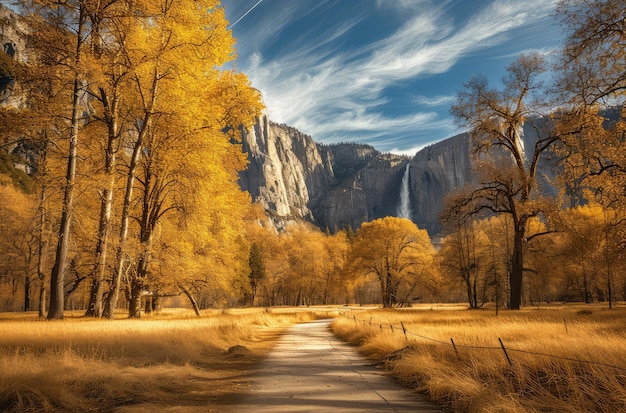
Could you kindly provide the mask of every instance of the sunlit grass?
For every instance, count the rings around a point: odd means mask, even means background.
[[[599,307],[554,306],[542,309],[529,309],[518,312],[505,311],[496,316],[494,311],[446,310],[377,310],[365,312],[346,313],[332,324],[332,328],[340,336],[360,345],[361,351],[380,361],[384,361],[401,380],[429,393],[432,399],[451,407],[457,412],[609,412],[626,411],[626,308],[610,310]],[[508,362],[498,340],[501,339],[507,349],[512,365]],[[406,337],[402,331],[401,321],[407,331]],[[554,357],[528,353],[545,353]],[[451,338],[458,348],[455,352]]]
[[[169,311],[150,318],[134,319],[99,320],[83,318],[79,314],[67,313],[64,321],[38,320],[34,314],[0,314],[0,411],[27,412],[54,411],[73,412],[96,411],[132,411],[133,407],[147,404],[183,407],[185,411],[216,411],[213,406],[220,403],[220,397],[228,397],[234,387],[244,379],[245,373],[270,347],[271,332],[294,323],[310,320],[321,315],[312,312],[284,308],[268,310],[263,309],[215,310],[204,312],[202,318],[195,317],[192,312],[183,310]],[[227,354],[227,350],[234,345],[244,345],[250,352],[243,357]]]

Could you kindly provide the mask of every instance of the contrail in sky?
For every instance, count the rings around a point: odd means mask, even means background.
[[[247,15],[263,1],[264,0],[260,0],[255,4],[238,19],[232,24],[230,25],[229,29],[231,29],[240,21]]]

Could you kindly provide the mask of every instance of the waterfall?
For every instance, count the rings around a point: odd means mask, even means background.
[[[405,218],[411,220],[410,202],[409,183],[409,173],[410,163],[407,163],[405,171],[402,180],[400,194],[400,203],[397,209],[397,216],[401,218]]]

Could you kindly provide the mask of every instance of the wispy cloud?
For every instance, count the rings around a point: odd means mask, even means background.
[[[499,58],[503,59],[516,58],[523,54],[527,54],[536,53],[543,56],[547,58],[554,55],[559,50],[556,48],[533,48],[529,49],[526,49],[512,53],[510,53],[499,56]]]
[[[408,147],[404,146],[402,148],[398,147],[392,147],[388,152],[396,154],[403,155],[411,157],[415,156],[416,153],[425,148],[438,142],[436,141],[429,141],[416,146],[412,146]]]
[[[435,107],[436,106],[446,106],[452,104],[456,100],[456,96],[452,95],[446,95],[424,96],[422,95],[414,97],[413,101],[418,105]]]
[[[550,13],[552,6],[551,1],[496,1],[471,17],[459,28],[445,12],[445,7],[422,1],[422,8],[407,7],[415,2],[392,2],[412,14],[401,27],[389,36],[363,48],[342,53],[333,45],[342,41],[361,21],[362,16],[354,16],[338,25],[329,27],[314,38],[302,43],[288,52],[267,61],[259,51],[241,67],[262,92],[271,118],[275,121],[292,125],[322,141],[363,137],[371,139],[384,136],[389,150],[391,137],[418,131],[433,130],[434,126],[453,129],[448,119],[442,119],[434,112],[420,112],[399,116],[385,115],[384,105],[389,102],[385,92],[390,88],[421,76],[445,73],[464,57],[476,51],[497,45],[506,40],[509,32]],[[265,32],[260,34],[259,44],[269,42],[283,30],[291,19],[298,18],[299,9],[284,10]],[[424,106],[438,106],[452,103],[454,96],[416,96],[415,102]],[[378,0],[379,5],[391,6],[389,1]],[[296,2],[285,2],[292,7]]]

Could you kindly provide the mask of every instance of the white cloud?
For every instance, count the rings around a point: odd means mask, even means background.
[[[546,58],[553,56],[558,52],[558,48],[535,48],[531,49],[525,49],[514,53],[506,54],[499,56],[501,58],[506,58],[504,59],[512,58],[516,58],[523,54],[525,55],[530,54],[536,53]]]
[[[429,142],[426,142],[426,143],[411,147],[402,149],[397,148],[393,148],[388,151],[389,152],[395,154],[407,156],[411,157],[415,156],[416,153],[425,148],[429,146],[438,142],[439,141],[433,141]]]
[[[363,107],[358,110],[350,112],[344,112],[336,116],[331,118],[331,122],[318,126],[317,131],[323,134],[328,134],[345,132],[376,133],[386,133],[391,130],[399,132],[405,132],[409,131],[416,125],[429,125],[436,121],[437,114],[431,113],[418,113],[407,116],[391,118],[382,115],[378,113],[368,113]]]
[[[377,0],[376,3],[378,8],[390,8],[395,9],[402,12],[409,10],[422,9],[426,6],[431,6],[431,0]]]
[[[416,104],[424,106],[432,106],[430,107],[449,105],[455,102],[457,96],[451,95],[443,95],[427,96],[419,95],[413,99]]]
[[[470,18],[463,27],[454,27],[452,19],[445,14],[443,6],[435,7],[409,8],[410,1],[393,3],[415,14],[391,36],[346,55],[336,54],[331,42],[339,40],[360,22],[361,16],[356,16],[342,25],[319,34],[316,41],[301,45],[292,52],[266,63],[258,52],[241,68],[252,79],[253,85],[263,92],[270,117],[275,121],[292,125],[320,140],[344,138],[351,136],[373,136],[398,134],[417,129],[428,129],[430,125],[446,126],[434,113],[418,113],[397,117],[388,117],[378,108],[387,101],[383,92],[389,87],[422,75],[444,73],[470,53],[500,44],[506,39],[508,32],[544,16],[552,10],[552,2],[544,0],[529,1],[496,1]],[[451,103],[455,98],[451,96],[417,96],[415,102],[428,106],[437,106]],[[261,36],[274,37],[297,11],[291,10],[282,14],[276,25]],[[378,0],[379,6],[389,5],[389,1]]]

